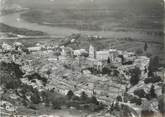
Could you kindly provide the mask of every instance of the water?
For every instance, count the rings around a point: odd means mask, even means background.
[[[75,33],[79,33],[89,35],[99,35],[105,37],[121,38],[126,37],[138,38],[143,39],[143,38],[148,39],[153,39],[153,36],[150,36],[144,33],[143,33],[136,31],[129,31],[125,32],[121,31],[83,31],[76,29],[69,28],[63,27],[56,27],[45,25],[41,25],[36,23],[32,23],[21,19],[21,18],[20,14],[24,12],[18,12],[16,13],[10,14],[2,16],[0,16],[0,23],[3,23],[7,25],[19,28],[25,28],[31,30],[40,31],[45,32],[51,35],[63,36],[67,36],[72,34]]]

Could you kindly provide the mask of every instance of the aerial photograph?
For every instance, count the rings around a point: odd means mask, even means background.
[[[164,0],[0,0],[0,117],[165,117],[165,29],[165,8]]]

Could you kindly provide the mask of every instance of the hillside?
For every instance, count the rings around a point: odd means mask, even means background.
[[[39,31],[34,31],[22,28],[17,28],[6,25],[7,24],[0,23],[0,32],[7,33],[11,33],[17,35],[32,36],[37,36],[41,35],[39,36],[46,35],[46,33]]]

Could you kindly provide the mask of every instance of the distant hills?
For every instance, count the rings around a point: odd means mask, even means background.
[[[163,0],[4,0],[6,1],[5,4],[8,5],[14,4],[18,4],[24,7],[35,8],[68,8],[114,8],[123,8],[121,7],[128,8],[132,7],[139,8],[143,8],[158,7],[162,4]]]

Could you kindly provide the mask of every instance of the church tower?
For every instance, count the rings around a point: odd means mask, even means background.
[[[90,44],[89,49],[89,57],[95,59],[96,59],[96,52],[94,46]]]

